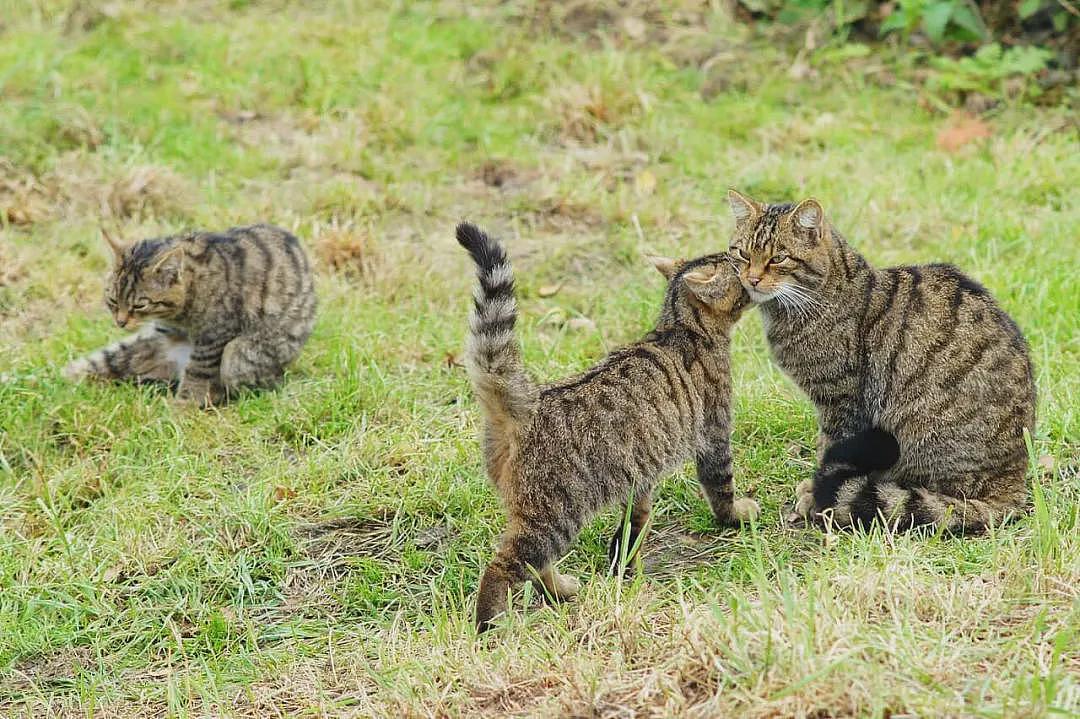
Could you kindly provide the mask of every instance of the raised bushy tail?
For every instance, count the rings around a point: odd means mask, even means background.
[[[520,428],[531,419],[536,403],[536,389],[525,373],[521,357],[521,349],[514,330],[517,314],[513,272],[505,251],[498,242],[473,225],[463,222],[456,229],[457,240],[469,253],[476,265],[478,282],[474,292],[474,306],[469,318],[469,335],[466,342],[465,365],[488,424],[487,437],[489,461],[493,453],[502,455],[519,433]]]
[[[814,482],[815,510],[820,511],[832,507],[837,523],[867,526],[883,519],[889,526],[901,531],[924,525],[956,534],[975,533],[1024,513],[1027,508],[1026,492],[979,498],[956,497],[939,493],[924,487],[903,487],[891,481],[865,481],[844,486],[847,482],[870,472],[888,469],[899,460],[899,446],[894,436],[883,430],[872,428],[835,443],[827,449]],[[1008,482],[1005,486],[1023,486],[1022,482]]]

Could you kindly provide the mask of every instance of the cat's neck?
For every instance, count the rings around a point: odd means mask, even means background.
[[[730,347],[729,328],[717,328],[707,330],[682,323],[674,322],[660,325],[644,339],[644,343],[650,345],[667,356],[690,376],[698,392],[707,397],[721,396],[726,390],[730,361]]]

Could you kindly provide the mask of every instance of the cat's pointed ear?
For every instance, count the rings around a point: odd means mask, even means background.
[[[671,279],[682,265],[684,263],[680,260],[661,256],[651,255],[647,255],[648,259],[652,264],[667,280]]]
[[[100,229],[103,238],[109,246],[113,253],[115,260],[119,263],[123,256],[126,246],[107,231],[103,224]]]
[[[730,206],[737,225],[740,225],[753,219],[759,216],[765,207],[762,204],[740,193],[733,188],[729,188],[728,193],[728,197]]]
[[[815,198],[809,198],[798,204],[791,214],[792,222],[800,229],[816,235],[820,232],[824,224],[824,211],[820,203]]]
[[[690,291],[702,302],[709,303],[713,300],[720,271],[718,266],[713,265],[694,270],[683,275],[683,280]]]
[[[157,281],[164,285],[171,285],[178,279],[183,268],[184,256],[183,246],[177,245],[165,251],[155,258],[149,273],[154,276]]]

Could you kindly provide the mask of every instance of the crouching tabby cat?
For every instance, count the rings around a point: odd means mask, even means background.
[[[316,307],[313,280],[308,260],[296,237],[282,229],[266,225],[233,228],[223,233],[195,232],[122,245],[105,234],[116,259],[106,286],[105,301],[119,328],[134,320],[148,321],[139,332],[67,365],[66,376],[178,382],[177,398],[205,406],[226,400],[230,394],[244,387],[271,388],[280,382],[285,366],[295,358],[311,333]]]
[[[506,608],[508,590],[526,580],[533,570],[553,598],[572,597],[578,590],[576,581],[557,574],[554,564],[568,549],[586,521],[602,508],[633,498],[629,547],[633,547],[649,516],[653,488],[661,474],[693,456],[697,461],[698,477],[717,521],[730,524],[757,514],[757,504],[749,498],[734,499],[729,444],[729,331],[748,303],[730,258],[720,253],[681,263],[656,257],[653,262],[669,281],[659,323],[644,339],[614,352],[593,368],[571,379],[543,386],[534,385],[526,375],[515,333],[516,305],[512,268],[501,245],[470,224],[457,227],[457,239],[476,263],[478,279],[464,360],[484,415],[483,449],[488,476],[499,494],[509,521],[495,558],[482,575],[475,618],[480,632],[490,627],[493,618]]]
[[[1027,509],[1025,428],[1033,430],[1035,419],[1035,389],[1028,347],[1018,327],[986,289],[950,265],[937,264],[875,269],[826,222],[822,206],[812,198],[797,204],[765,205],[731,190],[730,201],[737,223],[730,250],[738,259],[740,276],[752,300],[759,304],[773,357],[815,403],[820,425],[819,448],[822,460],[813,480],[800,485],[795,514],[818,519],[827,509],[839,525],[866,525],[880,517],[901,528],[930,524],[952,532],[977,531]]]

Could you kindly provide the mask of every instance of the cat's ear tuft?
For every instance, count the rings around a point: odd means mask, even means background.
[[[648,255],[647,257],[652,264],[666,279],[670,280],[682,265],[682,261],[662,256]]]
[[[763,209],[763,205],[752,199],[740,193],[733,188],[729,188],[728,195],[729,202],[736,224],[740,225],[753,219],[759,216]]]
[[[106,230],[104,226],[101,226],[100,230],[103,238],[109,246],[113,253],[115,259],[119,264],[126,248],[124,244],[118,240]]]
[[[811,231],[819,231],[822,227],[824,223],[824,212],[822,206],[816,199],[811,198],[803,201],[796,207],[792,214],[795,223],[800,229]]]

